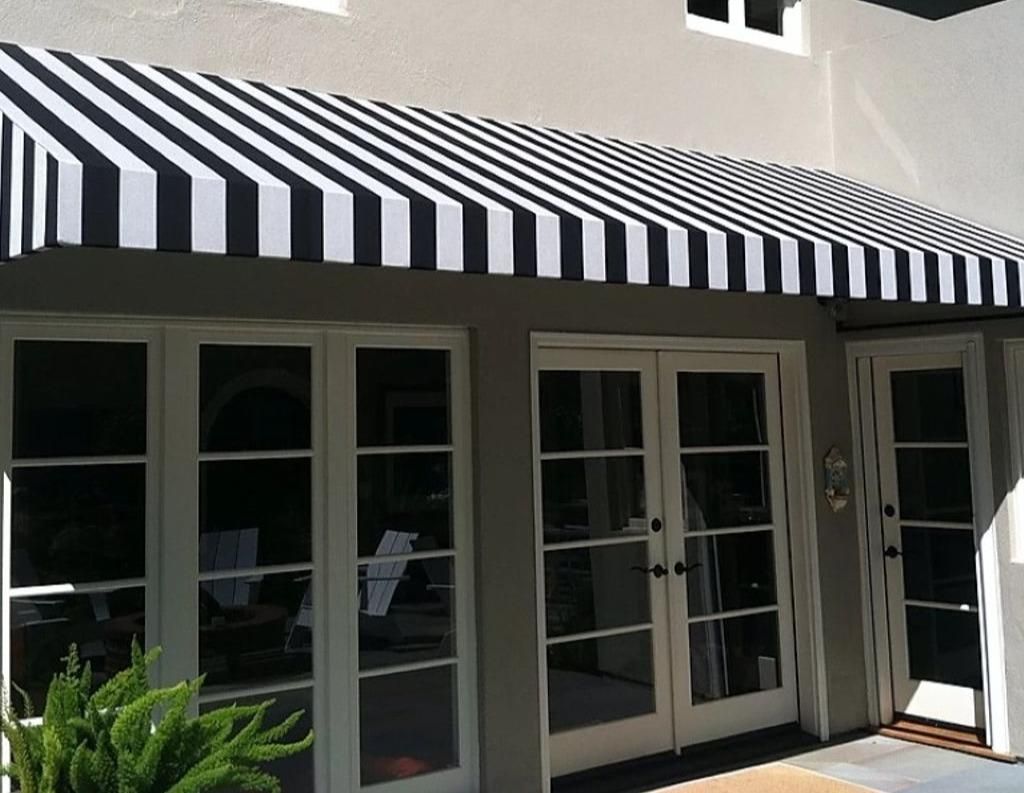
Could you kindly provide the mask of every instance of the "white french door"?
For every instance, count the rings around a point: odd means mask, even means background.
[[[970,445],[961,353],[875,358],[872,362],[877,444],[879,505],[876,530],[881,532],[891,669],[893,714],[975,728],[984,728],[983,678]]]
[[[538,352],[536,417],[538,524],[541,532],[545,652],[551,776],[555,776],[798,720],[796,675],[777,356],[771,355],[544,349]]]

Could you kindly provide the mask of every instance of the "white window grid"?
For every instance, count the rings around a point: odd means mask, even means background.
[[[746,9],[745,0],[728,0],[728,21],[723,21],[706,17],[686,11],[686,25],[689,30],[721,37],[794,54],[806,55],[806,0],[779,0],[782,5],[782,34],[778,35],[748,27],[746,21]]]

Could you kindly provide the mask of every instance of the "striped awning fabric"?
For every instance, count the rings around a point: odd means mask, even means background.
[[[942,303],[1021,306],[1024,241],[831,173],[357,99],[218,76],[12,45],[0,45],[0,260],[55,246],[88,246],[270,257],[369,265],[744,291]]]

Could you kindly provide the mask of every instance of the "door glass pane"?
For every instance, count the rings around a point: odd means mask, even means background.
[[[568,371],[544,371],[539,374],[541,452],[592,450],[612,450],[643,447],[640,374],[635,372]]]
[[[933,681],[977,689],[982,689],[982,668],[978,617],[976,613],[914,606],[906,606],[906,615],[910,676],[914,680]]]
[[[13,454],[17,459],[55,457],[146,454],[147,369],[147,344],[80,341],[36,341],[20,340],[15,343]]]
[[[895,438],[896,442],[964,442],[968,441],[963,378],[961,369],[944,369],[940,370],[905,371],[891,373],[891,379]]]
[[[693,704],[699,704],[739,695],[778,688],[781,684],[781,672],[778,616],[776,612],[758,614],[696,623],[689,625],[691,686]]]
[[[36,715],[42,715],[48,687],[54,674],[64,669],[69,644],[77,644],[81,660],[91,664],[94,686],[98,687],[129,665],[132,639],[136,638],[145,647],[145,589],[140,587],[85,595],[49,595],[26,598],[11,597],[11,674],[13,683],[29,693]]]
[[[646,541],[626,544],[545,552],[545,586],[548,637],[650,622],[650,578],[642,569],[648,567],[648,547]]]
[[[680,372],[677,377],[680,443],[684,447],[751,445],[766,444],[768,440],[765,409],[764,375],[757,373],[726,373]]]
[[[200,705],[201,715],[232,704],[243,706],[258,705],[268,700],[274,700],[274,704],[268,709],[264,725],[278,724],[297,711],[304,711],[303,716],[288,735],[284,736],[283,741],[292,742],[302,740],[313,727],[313,691],[309,688],[277,692],[272,695],[216,701]],[[264,767],[281,781],[283,791],[290,793],[311,793],[314,789],[314,750],[310,749],[301,753],[269,763]],[[240,788],[225,788],[222,793],[248,793]]]
[[[361,670],[455,656],[456,650],[454,561],[449,557],[411,561],[385,560],[359,567],[359,653]]]
[[[311,444],[311,351],[304,347],[206,344],[200,349],[200,451],[207,452],[284,450],[309,449]]]
[[[360,759],[361,779],[363,786],[417,776],[459,766],[458,706],[455,667],[446,665],[438,668],[368,677],[360,681]]]
[[[906,598],[914,600],[974,605],[978,604],[973,530],[935,529],[921,527],[903,526],[901,530],[902,538],[904,585]]]
[[[772,514],[768,465],[768,452],[755,452],[683,454],[681,458],[682,488],[684,495],[684,520],[686,530],[691,531],[771,524]]]
[[[146,464],[127,464],[15,468],[12,473],[12,583],[16,587],[140,578],[145,576],[145,548]]]
[[[973,517],[969,453],[967,449],[916,448],[898,448],[896,452],[899,501],[899,517],[903,520],[920,520],[946,522],[970,523]]]
[[[452,548],[451,457],[448,452],[362,455],[358,460],[358,534],[359,554],[363,557]]]
[[[774,531],[761,531],[692,538],[685,540],[685,557],[687,566],[700,565],[686,574],[689,614],[694,617],[727,611],[774,605],[776,601]]]
[[[311,561],[311,461],[307,458],[204,462],[200,466],[200,571],[239,569],[244,570],[260,566]]]
[[[688,0],[687,6],[689,13],[700,16],[718,20],[723,22],[728,21],[728,14],[729,0]]]
[[[623,635],[553,644],[547,647],[548,673],[549,724],[550,732],[555,733],[652,713],[655,709],[655,698],[652,653],[652,637],[649,630]]]
[[[647,527],[643,457],[630,457],[545,460],[542,464],[542,492],[544,539],[546,543],[647,534]]]
[[[746,27],[776,35],[782,35],[782,16],[784,4],[781,0],[745,0]]]
[[[200,612],[199,627],[200,671],[208,676],[209,686],[265,683],[287,678],[308,676],[312,669],[312,643],[313,613],[311,572],[260,574],[202,582],[200,586]]]
[[[446,444],[450,442],[449,415],[449,353],[443,350],[363,348],[357,351],[357,388],[358,446],[365,447],[400,445],[423,445]]]

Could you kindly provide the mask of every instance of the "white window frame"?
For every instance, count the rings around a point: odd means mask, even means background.
[[[1019,564],[1024,563],[1024,339],[1006,339],[1004,343],[1004,360],[1008,406],[1009,447],[1010,459],[1010,496],[1008,500],[1008,513],[1010,529],[1010,546],[1011,562]]]
[[[807,27],[806,0],[778,0],[784,4],[782,19],[782,35],[776,35],[746,26],[745,0],[728,0],[728,21],[723,21],[699,15],[686,10],[686,26],[690,30],[793,54],[806,55]]]
[[[53,340],[138,341],[148,343],[147,441],[146,646],[162,645],[165,651],[156,669],[157,684],[168,685],[198,674],[199,500],[199,352],[201,344],[280,345],[309,347],[311,354],[312,564],[287,565],[313,569],[314,639],[313,675],[307,680],[240,687],[202,697],[201,702],[241,699],[313,687],[315,744],[313,749],[316,793],[359,789],[358,626],[357,611],[344,608],[356,588],[356,428],[355,351],[362,346],[439,349],[449,351],[454,551],[456,582],[456,654],[460,767],[364,788],[378,793],[472,793],[479,785],[473,552],[469,346],[466,330],[412,327],[396,329],[323,324],[104,320],[66,316],[21,318],[0,316],[0,460],[4,474],[0,534],[0,570],[10,570],[10,487],[14,341],[24,339]],[[10,577],[0,578],[0,675],[9,680]],[[10,781],[4,779],[0,791],[9,792]]]

